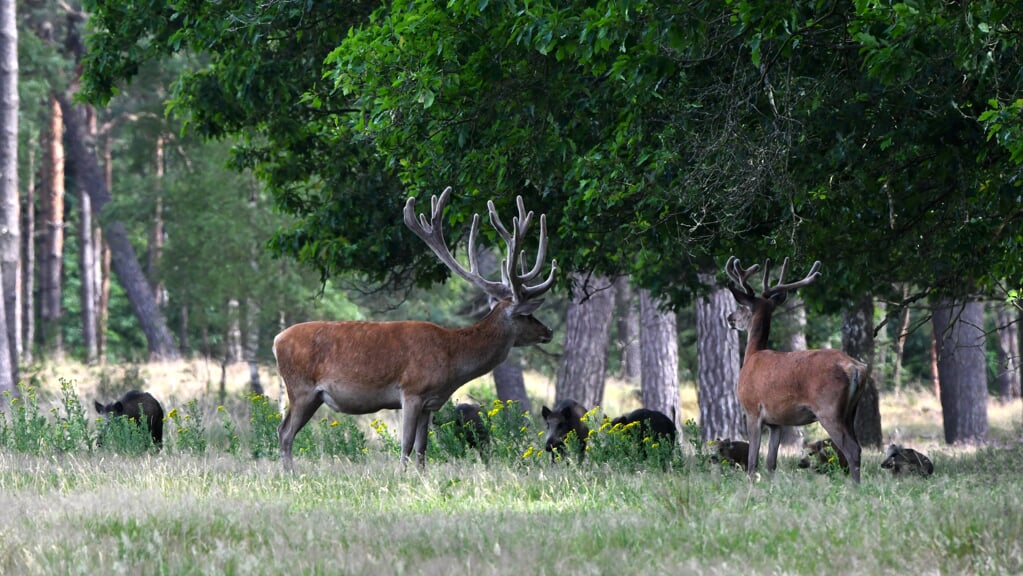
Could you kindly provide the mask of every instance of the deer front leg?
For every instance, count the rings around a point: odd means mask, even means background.
[[[768,425],[770,435],[769,440],[769,449],[766,461],[766,466],[769,472],[773,473],[776,468],[778,451],[782,435],[782,427],[773,425]]]
[[[421,399],[417,397],[411,397],[405,396],[402,402],[401,458],[400,462],[403,469],[409,461],[413,447],[417,445],[416,439],[419,428],[420,419],[423,412],[423,403]]]
[[[414,446],[417,457],[417,463],[420,468],[425,468],[425,456],[427,448],[428,440],[429,425],[432,420],[432,412],[428,410],[423,410],[420,415],[416,430],[415,442]]]

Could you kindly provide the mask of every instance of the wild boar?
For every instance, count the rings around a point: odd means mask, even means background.
[[[99,414],[110,417],[119,416],[124,416],[132,420],[138,425],[143,426],[149,430],[154,445],[158,448],[162,446],[164,412],[161,405],[151,394],[137,390],[131,390],[123,395],[120,399],[105,405],[95,400],[95,409]]]
[[[934,466],[927,456],[913,449],[903,447],[896,444],[891,444],[886,453],[885,458],[880,465],[884,469],[889,469],[894,477],[902,473],[913,473],[923,476],[928,476],[932,474],[934,470]]]
[[[545,450],[551,453],[552,462],[558,454],[564,456],[565,441],[568,434],[575,431],[580,460],[583,457],[587,438],[589,433],[589,428],[581,421],[587,410],[579,403],[570,399],[560,400],[551,410],[546,406],[542,406],[542,416],[546,422],[547,428],[545,443]]]

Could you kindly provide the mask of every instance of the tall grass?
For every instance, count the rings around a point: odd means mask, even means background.
[[[264,397],[245,397],[227,406],[169,405],[164,449],[128,453],[95,446],[96,421],[87,420],[83,433],[53,432],[74,429],[75,395],[59,397],[57,410],[48,412],[27,389],[0,429],[0,574],[452,574],[647,574],[670,573],[717,574],[886,574],[925,573],[1014,574],[1023,572],[1023,450],[1019,446],[928,450],[937,470],[933,478],[892,478],[879,468],[880,453],[866,452],[862,485],[855,486],[840,475],[820,475],[796,469],[796,456],[784,455],[774,476],[750,483],[740,471],[710,465],[687,440],[696,432],[691,422],[666,465],[647,453],[634,455],[643,439],[623,444],[595,413],[587,458],[554,463],[541,450],[540,428],[514,404],[488,404],[484,412],[492,437],[488,448],[448,450],[450,426],[436,425],[427,469],[398,466],[395,429],[380,421],[375,429],[338,414],[311,421],[296,444],[296,474],[283,474],[270,438],[280,415]]]

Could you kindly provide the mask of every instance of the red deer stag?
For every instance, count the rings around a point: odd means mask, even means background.
[[[273,347],[280,375],[287,389],[289,408],[278,430],[281,459],[287,471],[292,469],[292,445],[295,436],[324,402],[333,410],[351,414],[367,414],[383,409],[402,409],[401,464],[406,465],[414,447],[419,465],[424,466],[430,418],[462,384],[489,372],[506,359],[512,347],[550,342],[553,332],[531,314],[544,302],[539,297],[552,287],[557,269],[556,261],[552,261],[548,277],[535,285],[526,285],[540,275],[546,255],[547,235],[545,215],[540,214],[540,233],[536,263],[527,271],[521,246],[533,219],[533,211],[526,213],[521,196],[517,198],[518,216],[513,219],[510,233],[501,222],[492,201],[488,203],[490,222],[507,245],[507,255],[501,264],[501,281],[486,280],[478,270],[475,246],[479,229],[480,214],[474,216],[468,242],[468,271],[450,253],[443,236],[442,213],[451,191],[448,186],[439,197],[431,197],[432,210],[429,222],[423,213],[416,219],[414,198],[409,197],[404,209],[404,224],[420,237],[451,271],[483,290],[493,302],[489,314],[476,324],[460,329],[447,329],[431,323],[412,321],[380,322],[344,321],[316,321],[293,325],[276,336]]]
[[[867,366],[838,350],[829,349],[781,352],[768,349],[768,341],[772,312],[786,299],[788,292],[815,282],[820,276],[820,261],[815,262],[806,277],[790,284],[783,281],[790,261],[785,258],[776,286],[769,287],[770,260],[765,263],[763,277],[763,290],[758,297],[747,280],[760,268],[758,264],[744,270],[734,255],[726,262],[726,273],[739,288],[728,286],[740,307],[727,318],[736,330],[747,330],[748,339],[737,385],[737,395],[745,414],[749,446],[747,470],[751,478],[756,474],[762,427],[766,425],[770,430],[769,449],[766,462],[768,470],[773,472],[776,466],[781,426],[799,426],[819,421],[849,462],[852,479],[859,483],[861,450],[853,429],[855,409]]]

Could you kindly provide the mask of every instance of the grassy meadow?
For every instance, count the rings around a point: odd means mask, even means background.
[[[552,462],[538,450],[540,425],[499,408],[490,409],[496,430],[486,455],[449,446],[444,426],[437,428],[427,469],[400,469],[395,451],[396,412],[347,420],[323,411],[309,424],[306,440],[296,440],[296,474],[284,474],[267,439],[276,423],[276,395],[263,403],[244,396],[244,373],[228,374],[228,397],[219,404],[203,368],[193,364],[177,370],[147,366],[127,375],[101,375],[81,367],[72,387],[54,374],[36,374],[35,409],[24,398],[7,417],[0,438],[0,574],[508,574],[1023,574],[1023,454],[1020,404],[990,404],[991,444],[983,447],[944,447],[937,400],[923,392],[882,399],[886,432],[898,429],[904,443],[927,453],[937,469],[932,478],[893,478],[879,468],[881,452],[866,450],[862,485],[796,468],[797,452],[784,452],[776,474],[751,484],[742,472],[711,464],[687,427],[678,452],[666,458],[656,449],[639,458],[616,440],[614,431],[598,429],[585,462]],[[133,450],[93,444],[97,424],[91,401],[130,379],[161,399],[168,414],[163,451]],[[608,413],[614,415],[636,406],[628,387],[618,382],[608,388]],[[553,393],[552,384],[533,376],[529,387],[542,399]],[[683,390],[683,418],[696,415],[694,391]],[[37,445],[14,429],[19,426],[49,439]],[[263,385],[277,385],[269,373]],[[88,430],[75,427],[85,417]]]

